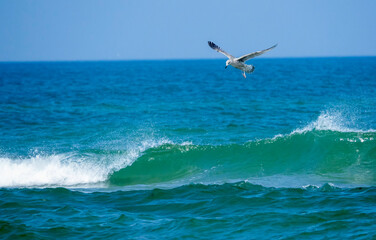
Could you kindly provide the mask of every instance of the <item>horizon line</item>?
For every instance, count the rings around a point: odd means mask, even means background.
[[[0,60],[0,63],[37,63],[58,62],[115,62],[148,61],[186,61],[209,60],[223,60],[227,58],[156,58],[154,59],[78,59],[74,60],[72,59],[50,60]],[[355,55],[351,56],[304,56],[282,57],[262,57],[256,59],[303,59],[326,58],[363,58],[376,57],[376,55]]]

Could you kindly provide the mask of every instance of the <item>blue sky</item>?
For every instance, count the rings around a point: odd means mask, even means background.
[[[355,56],[376,56],[376,0],[314,0],[310,1],[292,0],[235,1],[231,0],[208,1],[194,0],[187,1],[145,0],[124,1],[68,0],[63,1],[43,0],[0,0],[0,61],[101,60],[164,59],[182,59],[225,58],[209,48],[206,41],[211,40],[233,55],[240,55],[269,47],[276,43],[280,44],[276,49],[268,53],[264,57]]]

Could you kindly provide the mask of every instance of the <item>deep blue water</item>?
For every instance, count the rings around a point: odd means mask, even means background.
[[[256,59],[252,62],[257,69],[244,80],[240,71],[233,68],[224,69],[225,60],[78,62],[0,63],[0,238],[18,239],[175,239],[273,239],[372,239],[376,236],[376,57],[326,58]]]

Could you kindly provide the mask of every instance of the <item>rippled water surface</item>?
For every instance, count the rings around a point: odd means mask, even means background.
[[[224,60],[91,62],[0,63],[0,238],[19,239],[273,239],[376,239],[376,58],[357,58],[255,59],[256,71],[245,79],[235,68],[224,70]]]

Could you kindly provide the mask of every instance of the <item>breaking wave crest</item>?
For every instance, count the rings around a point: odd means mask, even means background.
[[[109,175],[113,172],[131,165],[146,149],[152,148],[170,142],[167,140],[163,139],[158,141],[150,140],[144,141],[138,144],[132,145],[127,151],[105,151],[97,149],[86,151],[83,153],[73,153],[46,155],[42,153],[38,153],[33,156],[25,158],[16,158],[0,157],[0,187],[25,187],[48,186],[70,186],[99,183],[106,181]]]
[[[353,126],[355,121],[354,119],[350,121],[347,119],[350,117],[344,117],[342,111],[327,110],[329,111],[327,111],[321,112],[321,113],[317,119],[306,126],[302,128],[299,128],[293,131],[292,134],[297,133],[302,133],[315,130],[325,130],[339,132],[357,132],[361,133],[368,132],[376,132],[376,130],[371,129],[367,130],[362,130],[357,128],[351,127]]]

